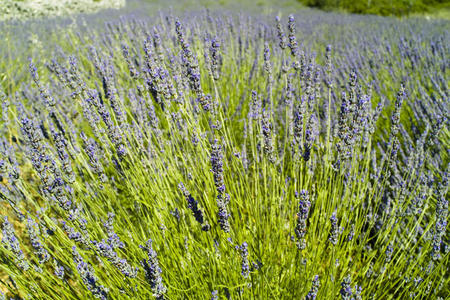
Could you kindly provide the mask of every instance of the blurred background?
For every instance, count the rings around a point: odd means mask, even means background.
[[[106,9],[118,9],[127,12],[138,9],[143,10],[150,14],[158,10],[171,8],[175,10],[193,10],[203,8],[224,8],[232,10],[244,10],[248,12],[268,13],[286,10],[295,10],[307,8],[318,9],[329,11],[348,13],[403,17],[408,16],[422,16],[428,18],[441,18],[450,20],[450,1],[446,0],[0,0],[0,20],[9,20],[26,19],[40,17],[65,16],[74,13],[90,13]]]

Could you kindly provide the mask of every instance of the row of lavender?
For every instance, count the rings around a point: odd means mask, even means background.
[[[29,59],[30,82],[13,83],[2,98],[1,191],[3,222],[2,249],[3,290],[22,298],[84,298],[90,295],[100,298],[207,298],[335,298],[442,297],[448,296],[448,151],[448,48],[444,23],[403,23],[385,18],[345,17],[317,14],[316,18],[267,18],[217,15],[208,12],[181,20],[163,13],[159,19],[134,18],[108,22],[103,30],[90,28],[71,36],[56,49],[52,59]]]

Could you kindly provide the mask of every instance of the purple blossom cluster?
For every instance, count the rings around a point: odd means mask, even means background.
[[[248,257],[249,255],[248,250],[248,246],[246,242],[244,242],[239,248],[242,262],[241,267],[241,274],[244,278],[248,278],[250,273],[250,266]]]
[[[202,226],[202,230],[207,231],[211,228],[207,221],[204,220],[204,218],[203,211],[199,208],[198,203],[191,195],[189,191],[186,188],[183,183],[180,182],[178,186],[179,189],[182,193],[186,199],[188,203],[188,207],[192,212],[193,213],[196,220]]]
[[[211,146],[211,155],[210,157],[214,182],[218,193],[217,197],[218,215],[218,221],[221,228],[224,232],[230,232],[230,225],[228,220],[230,216],[229,215],[227,206],[230,200],[230,195],[226,193],[226,188],[224,180],[223,159],[222,144],[221,146],[218,140],[216,138]]]
[[[329,234],[328,241],[334,246],[336,246],[339,241],[339,233],[338,220],[336,215],[336,211],[334,211],[331,216],[330,219],[331,226]]]
[[[296,199],[298,199],[299,206],[299,210],[297,214],[297,224],[295,229],[295,233],[297,238],[297,247],[300,251],[306,248],[306,241],[305,237],[307,230],[307,221],[311,204],[309,200],[309,193],[307,190],[303,190],[299,193],[296,192]]]
[[[153,292],[154,297],[159,300],[163,300],[165,294],[167,290],[164,284],[161,276],[162,272],[161,268],[159,267],[159,263],[157,258],[157,254],[152,245],[153,241],[149,239],[144,246],[140,246],[143,250],[147,252],[148,260],[142,260],[141,263],[144,270],[146,274],[146,277],[150,285]]]
[[[15,261],[18,267],[26,271],[29,269],[29,264],[26,259],[24,254],[20,246],[18,238],[16,236],[14,229],[12,225],[9,221],[7,217],[4,217],[4,221],[2,227],[2,244],[9,250],[13,253]]]
[[[305,299],[310,300],[315,300],[317,296],[320,286],[320,282],[318,274],[317,276],[316,274],[312,282],[312,286],[310,290],[306,296]]]
[[[41,242],[40,234],[40,230],[37,223],[30,217],[28,217],[27,222],[27,227],[28,233],[31,243],[31,244],[35,251],[35,253],[39,259],[39,263],[41,264],[46,262],[50,259],[50,255],[47,250],[46,250],[42,241]]]
[[[83,257],[79,253],[74,245],[72,251],[73,259],[76,265],[77,270],[83,282],[86,286],[88,290],[92,293],[94,297],[102,299],[107,299],[108,295],[108,288],[98,284],[98,280],[93,269],[91,265],[84,261]]]

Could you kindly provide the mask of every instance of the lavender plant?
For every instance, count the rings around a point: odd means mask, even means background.
[[[190,298],[357,299],[444,299],[449,296],[448,179],[449,169],[448,88],[448,35],[445,22],[405,20],[304,12],[294,15],[239,15],[210,11],[176,15],[162,12],[159,17],[141,16],[109,17],[104,26],[75,25],[66,29],[67,39],[51,37],[43,48],[25,49],[0,57],[1,84],[0,199],[3,214],[0,277],[0,290],[9,297],[21,298],[78,299],[98,298],[167,299]],[[9,70],[13,64],[18,76]]]

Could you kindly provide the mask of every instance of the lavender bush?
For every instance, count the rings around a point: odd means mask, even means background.
[[[183,15],[161,13],[159,17],[136,17],[109,18],[104,27],[80,25],[67,30],[67,40],[48,39],[52,44],[2,55],[0,151],[0,189],[2,230],[0,288],[7,296],[19,298],[179,299],[265,298],[276,299],[446,299],[449,295],[448,173],[450,165],[448,153],[449,146],[448,33],[444,22],[349,16],[322,13],[272,16],[225,14],[207,11]]]

